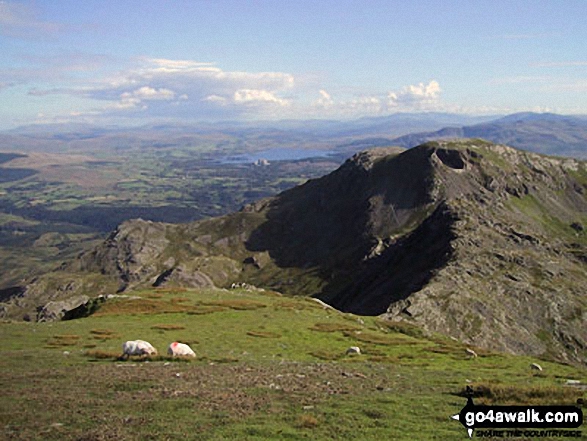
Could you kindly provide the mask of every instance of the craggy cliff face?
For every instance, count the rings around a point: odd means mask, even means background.
[[[545,355],[585,363],[587,354],[586,297],[582,289],[587,279],[587,164],[577,160],[541,156],[478,140],[432,142],[412,149],[378,149],[357,154],[331,174],[243,208],[239,213],[190,224],[174,225],[139,221],[124,222],[101,246],[28,285],[24,293],[19,294],[20,310],[16,307],[14,298],[4,305],[5,315],[15,317],[27,308],[42,306],[42,301],[89,293],[128,291],[136,287],[169,285],[229,287],[233,283],[243,282],[295,295],[314,295],[343,311],[373,315],[383,314],[391,319],[414,322],[429,330],[444,333],[476,345],[518,353]]]

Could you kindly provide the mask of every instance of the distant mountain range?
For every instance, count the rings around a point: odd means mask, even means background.
[[[388,116],[363,118],[349,121],[325,120],[294,120],[247,122],[230,122],[183,124],[153,124],[137,127],[99,127],[83,124],[32,125],[0,133],[0,151],[17,151],[85,152],[130,149],[179,147],[205,142],[216,142],[229,147],[236,153],[278,147],[324,149],[348,156],[367,148],[383,146],[398,146],[409,148],[431,140],[459,138],[479,138],[533,152],[582,158],[587,157],[587,116],[567,116],[548,113],[519,113],[506,116],[487,116],[477,117],[465,115],[444,113],[400,113]]]
[[[409,134],[394,139],[376,140],[370,145],[397,145],[408,148],[433,140],[457,138],[481,138],[492,142],[499,143],[534,152],[553,155],[587,158],[587,117],[577,116],[567,116],[545,113],[541,114],[531,113],[518,113],[494,120],[473,125],[458,127],[446,127],[437,131]],[[362,146],[369,146],[365,142]]]
[[[425,113],[403,114],[399,113],[390,116],[365,118],[348,121],[324,120],[293,120],[250,122],[231,122],[180,124],[153,124],[137,127],[98,127],[86,124],[51,124],[26,126],[0,133],[0,151],[92,152],[98,150],[102,153],[109,150],[178,147],[216,142],[242,152],[259,149],[282,147],[334,149],[338,144],[347,144],[358,138],[373,137],[397,137],[417,132],[437,130],[446,127],[455,127],[487,121],[493,118],[441,113]]]

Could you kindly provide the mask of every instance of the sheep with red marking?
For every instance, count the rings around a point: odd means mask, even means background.
[[[141,340],[135,340],[133,341],[127,341],[122,345],[123,353],[121,357],[128,359],[130,356],[157,355],[157,350],[148,342]]]
[[[172,342],[169,346],[167,351],[170,356],[179,356],[196,357],[195,352],[191,349],[189,345],[182,343],[176,342]]]

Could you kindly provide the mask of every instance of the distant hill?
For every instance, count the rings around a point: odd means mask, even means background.
[[[505,144],[524,150],[546,154],[583,158],[587,158],[587,117],[566,116],[546,113],[518,113],[491,121],[468,126],[456,127],[446,127],[438,131],[410,134],[390,140],[388,145],[397,145],[408,148],[432,140],[458,138],[481,138],[492,142]],[[381,145],[380,141],[375,145]]]
[[[479,140],[463,140],[456,142],[431,142],[412,149],[377,149],[357,154],[333,173],[245,207],[237,213],[183,225],[174,225],[136,220],[122,223],[101,245],[28,284],[3,305],[4,316],[11,317],[42,310],[45,303],[79,296],[131,291],[135,288],[157,286],[209,286],[226,287],[242,282],[289,294],[316,296],[340,310],[407,321],[477,346],[585,363],[587,354],[587,321],[584,288],[587,278],[587,163],[575,159],[547,157]]]
[[[23,152],[98,152],[102,155],[107,152],[191,146],[201,144],[217,144],[218,155],[226,154],[226,148],[242,152],[279,147],[289,147],[331,150],[337,145],[351,142],[358,138],[384,137],[388,139],[416,132],[437,130],[447,126],[458,127],[488,120],[492,118],[444,113],[400,113],[381,117],[368,117],[355,120],[288,120],[276,121],[196,123],[192,124],[153,124],[137,127],[101,127],[84,124],[44,124],[24,126],[11,130],[0,132],[0,151]],[[341,153],[355,153],[358,149],[339,149]]]

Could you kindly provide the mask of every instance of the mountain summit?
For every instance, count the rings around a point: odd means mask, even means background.
[[[586,299],[583,288],[587,279],[587,163],[574,159],[548,157],[474,139],[470,140],[432,142],[407,150],[397,148],[377,149],[356,154],[333,173],[242,208],[239,212],[190,224],[174,225],[137,220],[126,222],[111,234],[102,245],[29,284],[18,297],[21,307],[38,307],[40,303],[95,292],[127,291],[140,286],[210,286],[229,287],[234,283],[245,283],[294,295],[313,295],[345,312],[368,315],[383,315],[389,319],[409,321],[481,347],[544,356],[585,363],[587,354]],[[15,315],[14,297],[4,305],[5,316]]]

